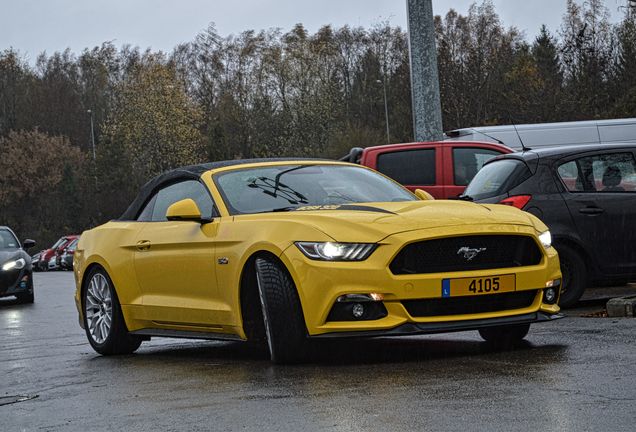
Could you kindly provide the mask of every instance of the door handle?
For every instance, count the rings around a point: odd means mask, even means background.
[[[151,248],[151,242],[147,240],[140,240],[142,241],[138,241],[136,246],[139,251],[145,251]]]
[[[579,212],[586,215],[598,215],[604,212],[604,209],[597,207],[586,207],[579,209]]]

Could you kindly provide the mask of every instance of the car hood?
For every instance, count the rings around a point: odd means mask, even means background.
[[[512,225],[535,226],[529,214],[512,207],[500,205],[484,205],[461,201],[436,200],[434,201],[418,201],[379,203],[369,203],[348,205],[305,206],[289,212],[260,214],[261,218],[293,221],[313,226],[338,242],[377,242],[393,234],[416,230],[456,226],[499,225],[505,224]]]

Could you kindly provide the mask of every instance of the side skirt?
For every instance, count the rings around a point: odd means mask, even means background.
[[[161,337],[179,338],[196,339],[213,340],[236,341],[245,341],[236,335],[211,332],[190,331],[165,329],[141,329],[129,333],[133,335]]]

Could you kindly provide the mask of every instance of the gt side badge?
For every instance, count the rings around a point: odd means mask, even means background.
[[[225,257],[221,257],[217,259],[218,264],[223,265],[225,265],[229,263],[229,259]]]

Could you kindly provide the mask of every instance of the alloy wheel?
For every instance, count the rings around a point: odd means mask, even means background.
[[[91,337],[95,343],[101,344],[105,342],[109,335],[112,323],[113,315],[113,308],[111,291],[108,280],[101,273],[96,273],[91,279],[87,289],[85,303],[85,310],[87,326]]]

